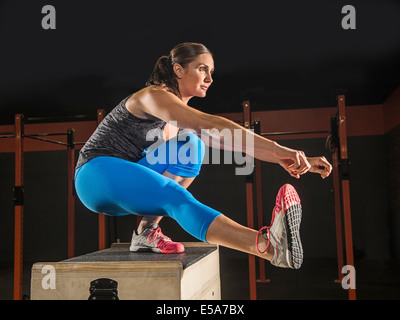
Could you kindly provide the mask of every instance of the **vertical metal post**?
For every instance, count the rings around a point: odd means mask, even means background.
[[[247,213],[247,223],[248,227],[254,229],[254,217],[253,194],[253,174],[246,176],[246,191]],[[249,278],[250,296],[250,300],[257,300],[256,275],[256,271],[255,256],[248,254],[249,266]],[[250,101],[244,101],[243,104],[244,127],[249,130],[251,126]]]
[[[68,258],[71,258],[75,256],[75,197],[74,186],[75,164],[75,148],[74,143],[75,137],[75,133],[74,129],[68,129],[67,132],[68,166],[68,219]]]
[[[98,226],[99,234],[99,250],[102,250],[106,248],[106,217],[104,214],[100,213],[99,214]],[[99,125],[104,118],[104,110],[102,109],[97,111],[97,125]]]
[[[338,279],[334,282],[341,283],[343,276],[341,271],[344,265],[343,260],[343,243],[342,238],[343,240],[342,229],[342,220],[341,197],[341,191],[339,174],[338,157],[338,149],[336,148],[332,155],[332,163],[333,169],[332,171],[334,188],[335,208],[336,235],[337,247],[337,252],[338,274]]]
[[[23,115],[18,113],[15,117],[15,179],[14,196],[15,218],[14,250],[14,300],[21,300],[22,298],[23,263],[23,211],[24,207],[23,196]]]
[[[247,224],[249,228],[254,228],[254,218],[253,195],[253,180],[251,175],[246,177],[246,191],[247,213]],[[256,269],[255,256],[250,254],[248,255],[249,267],[249,280],[250,296],[250,300],[257,300],[256,275]]]
[[[346,251],[346,264],[354,267],[353,249],[352,232],[351,218],[350,195],[350,189],[348,173],[348,161],[347,138],[345,99],[344,95],[338,95],[339,117],[339,126],[340,148],[340,153],[342,176],[342,195],[344,218],[345,239]],[[349,300],[356,300],[356,293],[355,289],[349,288]]]
[[[256,186],[256,194],[257,216],[257,229],[264,227],[263,214],[262,186],[261,165],[261,160],[255,159],[255,164]],[[265,260],[258,257],[259,265],[259,279],[257,279],[257,282],[264,283],[269,283],[271,279],[266,279],[265,274]],[[257,135],[261,133],[260,120],[254,120],[254,131]]]

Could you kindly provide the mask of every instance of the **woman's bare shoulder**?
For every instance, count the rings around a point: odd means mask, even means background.
[[[160,92],[168,92],[164,87],[152,85],[144,88],[140,90],[133,93],[125,103],[127,110],[135,116],[141,118],[146,119],[150,118],[147,112],[146,104],[146,100],[152,95],[156,95]]]
[[[151,85],[152,86],[148,86],[140,90],[133,94],[133,96],[135,96],[138,98],[142,98],[149,95],[156,94],[159,92],[168,92],[168,90],[164,87],[163,86]]]
[[[127,110],[137,117],[148,119],[160,119],[166,122],[173,121],[177,122],[177,127],[198,130],[205,128],[209,125],[209,115],[189,106],[184,103],[175,95],[161,87],[154,86],[150,86],[139,91],[131,96],[127,104]]]

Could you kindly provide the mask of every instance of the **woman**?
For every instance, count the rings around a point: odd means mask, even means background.
[[[173,48],[169,55],[159,58],[145,88],[127,97],[107,115],[80,152],[75,179],[77,193],[83,204],[93,211],[113,215],[137,214],[143,217],[132,237],[131,251],[146,249],[162,253],[178,253],[184,251],[184,246],[163,235],[158,225],[163,216],[172,217],[189,233],[200,240],[253,254],[268,260],[274,265],[282,267],[299,268],[302,262],[302,251],[299,233],[301,214],[300,201],[293,187],[286,184],[279,192],[271,226],[257,231],[238,224],[219,212],[199,202],[186,190],[199,173],[204,154],[204,143],[197,136],[208,129],[229,130],[234,134],[250,135],[254,142],[251,155],[258,159],[279,164],[292,176],[297,178],[308,171],[318,173],[324,178],[330,174],[331,166],[324,157],[307,158],[303,152],[287,148],[254,133],[225,118],[205,113],[187,106],[192,97],[204,97],[213,80],[214,63],[212,54],[204,45],[196,43],[182,43]],[[233,150],[246,151],[246,140],[234,139]],[[190,150],[191,161],[183,161],[180,155],[185,154]],[[160,141],[154,142],[160,129],[165,134]],[[191,130],[197,133],[181,133],[178,128]],[[165,157],[166,161],[152,161],[161,155]]]

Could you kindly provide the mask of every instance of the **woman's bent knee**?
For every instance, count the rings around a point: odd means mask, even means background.
[[[202,163],[205,153],[205,147],[204,143],[198,136],[190,132],[186,132],[181,134],[176,137],[177,141],[177,159],[168,165],[167,171],[175,175],[187,177],[195,177],[199,175]]]

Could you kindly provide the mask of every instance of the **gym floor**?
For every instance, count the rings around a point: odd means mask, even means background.
[[[302,267],[298,270],[291,270],[276,268],[266,264],[266,278],[270,279],[270,283],[257,283],[257,300],[348,300],[348,292],[342,288],[341,284],[334,281],[338,275],[336,259],[305,259]],[[400,263],[392,261],[381,263],[362,260],[356,262],[356,288],[357,300],[400,300]],[[225,258],[224,250],[230,249],[220,248],[221,253],[220,259],[221,292],[222,300],[249,300],[248,261],[244,254],[242,258]],[[2,262],[0,266],[0,300],[13,300],[13,264]],[[24,263],[23,291],[24,299],[29,299],[30,289],[30,280],[32,263]]]

